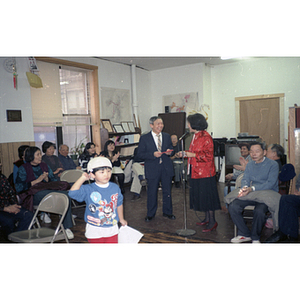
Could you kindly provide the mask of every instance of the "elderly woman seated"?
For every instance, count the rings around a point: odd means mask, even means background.
[[[46,195],[54,191],[63,193],[68,195],[69,184],[66,182],[61,182],[56,179],[50,167],[44,162],[42,162],[42,155],[41,150],[37,147],[28,147],[25,153],[25,159],[26,163],[21,166],[18,171],[15,186],[17,192],[23,204],[22,205],[28,209],[33,211],[33,206],[39,204]],[[70,204],[66,215],[63,222],[67,234],[69,239],[75,237],[70,229],[73,225],[72,221],[71,206],[71,200],[69,197]],[[42,218],[45,222],[46,215],[44,214]]]
[[[52,143],[48,141],[45,141],[42,145],[42,150],[45,154],[42,157],[42,161],[46,163],[51,169],[55,178],[59,180],[61,174],[64,170],[63,166],[58,157],[59,156],[54,155],[55,150],[56,148],[55,144]]]

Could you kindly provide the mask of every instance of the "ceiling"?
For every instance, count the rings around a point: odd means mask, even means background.
[[[126,57],[114,57],[98,57],[97,58],[119,63],[127,65],[136,65],[136,67],[144,69],[150,71],[181,66],[192,64],[203,63],[210,65],[216,65],[230,63],[235,62],[239,60],[239,58],[223,60],[219,57],[204,57],[206,56],[200,57]]]

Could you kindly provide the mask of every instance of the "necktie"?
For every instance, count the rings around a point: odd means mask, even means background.
[[[158,141],[158,147],[157,145],[158,151],[162,152],[161,151],[161,139],[160,134],[157,135]],[[162,163],[162,160],[161,157],[159,163]]]

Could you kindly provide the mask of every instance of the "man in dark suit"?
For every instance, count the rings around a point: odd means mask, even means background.
[[[163,196],[163,216],[172,220],[176,219],[172,212],[172,199],[171,194],[172,178],[174,175],[173,165],[170,156],[173,152],[173,148],[170,136],[169,134],[162,132],[164,125],[162,119],[156,116],[150,118],[149,122],[152,130],[140,138],[138,149],[138,157],[146,163],[144,164],[145,170],[145,177],[147,180],[147,214],[145,221],[149,222],[154,218],[157,208],[157,195],[159,183],[161,181]]]

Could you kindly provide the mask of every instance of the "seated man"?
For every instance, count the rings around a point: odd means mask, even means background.
[[[67,145],[63,144],[59,146],[59,153],[58,157],[63,166],[64,170],[79,169],[81,169],[81,167],[76,165],[69,155],[68,156],[69,151],[69,147]]]
[[[178,152],[182,151],[181,146],[182,145],[178,143],[178,139],[177,135],[173,134],[172,136],[171,134],[171,139],[174,151],[174,155],[170,157],[173,163],[174,170],[175,176],[175,186],[176,188],[180,188],[180,183],[183,171],[184,164],[183,163],[182,158],[180,158]]]
[[[27,230],[30,223],[33,217],[33,213],[25,209],[18,204],[16,193],[10,185],[7,179],[4,175],[0,173],[0,225],[6,237],[12,232],[17,231]],[[1,170],[1,164],[0,167]]]
[[[242,181],[242,187],[239,191],[238,195],[234,199],[229,205],[229,212],[233,221],[238,229],[238,235],[231,240],[232,243],[239,243],[248,241],[259,242],[261,232],[266,220],[266,213],[268,210],[268,206],[264,203],[256,201],[251,197],[251,193],[257,191],[270,190],[278,193],[278,165],[276,162],[265,157],[266,153],[265,146],[255,141],[250,148],[250,153],[252,160],[247,164]],[[255,206],[251,232],[245,222],[242,214],[245,207],[250,205]],[[236,194],[236,191],[229,193],[226,198],[229,198],[231,194]]]
[[[268,158],[277,162],[279,166],[279,172],[281,171],[282,167],[282,161],[284,154],[284,149],[281,145],[277,144],[270,144],[267,149],[266,156]]]
[[[127,164],[124,170],[125,179],[125,183],[130,182],[132,178],[132,182],[130,190],[130,191],[133,195],[131,200],[134,201],[140,199],[140,195],[142,187],[146,185],[146,182],[144,170],[144,166],[142,162],[137,156],[137,152],[138,148],[135,148],[133,157]]]
[[[251,146],[247,143],[242,143],[237,145],[239,146],[241,152],[241,156],[239,160],[240,161],[240,165],[233,165],[233,173],[228,173],[225,177],[226,180],[229,181],[235,181],[239,175],[244,173],[247,164],[251,159],[251,157],[249,153],[250,147]],[[228,188],[229,187],[225,186],[224,191],[224,198],[228,193]],[[231,191],[235,189],[235,186],[231,186]]]
[[[287,242],[294,242],[298,240],[299,225],[300,207],[300,175],[298,175],[296,183],[296,189],[293,195],[282,195],[280,200],[279,207],[279,212],[278,216],[279,222],[279,230],[277,231],[270,237],[266,241],[266,243]]]

